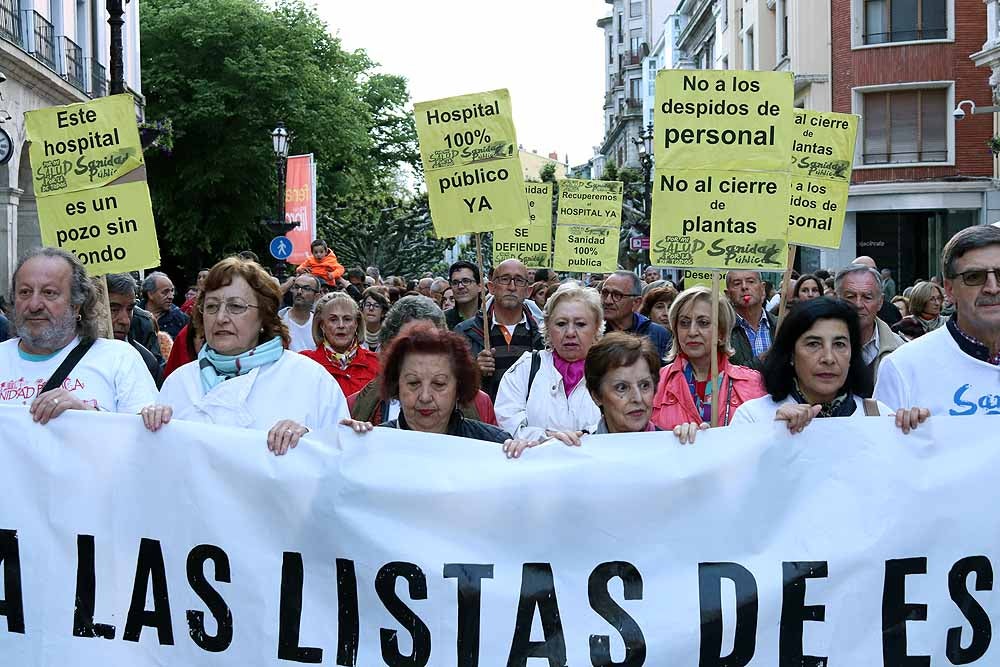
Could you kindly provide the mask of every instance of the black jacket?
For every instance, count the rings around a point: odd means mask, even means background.
[[[737,321],[732,329],[730,343],[735,352],[729,360],[731,364],[743,366],[760,371],[763,366],[763,360],[754,356],[747,334]],[[765,310],[765,315],[770,328],[772,344],[777,330],[777,318]]]
[[[494,372],[489,376],[481,378],[481,389],[489,395],[491,400],[495,401],[502,376],[524,353],[544,349],[544,342],[537,323],[528,309],[522,305],[526,324],[518,324],[508,345],[498,325],[490,328],[490,346],[496,350]],[[456,327],[454,331],[465,336],[469,342],[473,359],[484,349],[483,320],[481,311],[474,318],[463,322]],[[492,322],[493,310],[492,304],[489,309],[489,316]]]
[[[127,341],[139,352],[158,389],[161,388],[163,381],[163,368],[160,364],[157,359],[149,350],[139,343],[133,340]]]
[[[459,410],[455,410],[449,423],[447,435],[491,442],[502,443],[513,436],[499,428],[485,423],[465,418]],[[398,419],[383,423],[379,427],[394,428],[405,430],[411,430],[406,423],[404,415],[400,412]]]

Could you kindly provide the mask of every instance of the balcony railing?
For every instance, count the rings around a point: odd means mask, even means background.
[[[896,30],[889,32],[867,33],[863,36],[865,45],[882,44],[896,42],[902,42],[947,39],[947,27],[933,27],[931,28],[921,28],[906,30]]]
[[[106,69],[96,58],[90,58],[90,96],[94,98],[101,97],[107,95],[107,88]]]
[[[22,42],[22,35],[20,18],[14,4],[14,0],[0,0],[0,37],[21,46]]]
[[[75,87],[82,91],[86,92],[86,81],[84,73],[84,61],[82,48],[67,37],[63,37],[63,43],[65,67],[65,79]]]
[[[37,59],[52,69],[56,70],[55,38],[53,25],[38,12],[31,10],[24,10],[22,14],[22,19],[27,18],[33,27],[33,42],[30,46],[29,53]]]

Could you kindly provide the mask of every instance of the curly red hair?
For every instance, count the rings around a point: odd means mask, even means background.
[[[480,387],[480,375],[478,367],[471,355],[468,343],[463,336],[450,331],[440,329],[430,322],[419,320],[405,325],[382,353],[381,390],[383,400],[396,399],[399,395],[399,380],[404,359],[410,353],[439,354],[449,357],[452,370],[457,382],[457,402],[461,404],[471,403],[477,395]]]

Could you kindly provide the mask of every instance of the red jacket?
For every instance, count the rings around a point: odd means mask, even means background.
[[[337,381],[346,397],[359,391],[378,375],[379,369],[379,361],[377,355],[363,348],[359,348],[355,357],[346,369],[341,369],[339,365],[332,363],[322,347],[315,350],[304,350],[299,353],[308,357],[321,364]]]
[[[657,390],[653,400],[651,421],[661,429],[670,430],[681,423],[702,422],[702,418],[697,409],[688,384],[683,371],[687,359],[679,355],[671,364],[661,369]],[[727,425],[738,407],[746,401],[763,396],[767,393],[759,371],[730,363],[724,356],[718,374],[723,378],[719,395],[729,396],[728,419],[726,405],[720,402],[719,411],[719,424]]]

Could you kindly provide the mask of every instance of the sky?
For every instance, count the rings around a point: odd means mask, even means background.
[[[586,162],[603,138],[604,65],[603,60],[603,31],[596,26],[597,20],[609,13],[610,5],[604,0],[343,0],[316,0],[319,13],[347,50],[363,48],[385,73],[402,75],[408,79],[412,103],[502,88],[510,90],[518,143],[545,156],[554,150],[562,161],[567,155],[571,166]]]

